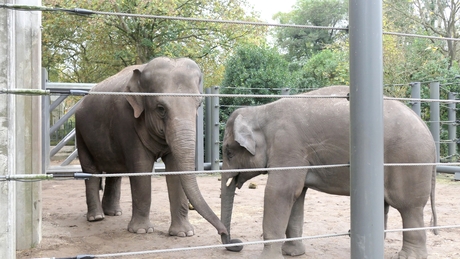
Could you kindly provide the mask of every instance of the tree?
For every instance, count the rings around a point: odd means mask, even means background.
[[[348,9],[347,4],[348,1],[338,0],[298,0],[292,11],[287,13],[277,13],[274,18],[283,24],[310,25],[317,26],[340,27],[346,27],[348,23],[347,18]],[[291,61],[299,61],[307,59],[316,53],[326,48],[327,45],[332,43],[341,38],[343,34],[336,30],[312,29],[304,29],[284,27],[280,27],[275,30],[277,44],[286,52],[287,59]]]
[[[460,8],[460,0],[445,1],[425,0],[406,1],[396,0],[387,0],[384,5],[386,10],[385,14],[393,20],[400,32],[407,32],[449,38],[460,38],[459,28]],[[431,44],[436,46],[440,52],[449,58],[449,65],[452,66],[454,61],[459,61],[458,54],[458,41],[440,41],[436,39],[430,39]]]
[[[259,46],[252,44],[239,46],[233,55],[230,56],[226,63],[224,79],[222,85],[221,93],[226,94],[261,94],[265,95],[274,94],[280,94],[280,88],[290,87],[293,80],[289,71],[289,64],[276,49],[263,45]],[[221,121],[227,121],[228,117],[234,109],[242,106],[257,105],[264,104],[275,100],[278,98],[221,98],[220,102],[221,106]]]
[[[43,25],[43,64],[50,72],[51,80],[78,82],[97,82],[129,65],[144,63],[156,56],[188,57],[197,61],[202,67],[206,75],[213,75],[204,81],[208,85],[221,81],[223,62],[226,57],[239,42],[264,42],[265,30],[251,26],[239,26],[231,24],[196,22],[155,18],[151,19],[123,16],[98,16],[84,17],[52,12],[44,14]],[[143,14],[153,14],[161,16],[173,16],[233,20],[242,20],[255,21],[257,17],[246,11],[247,0],[209,0],[183,1],[114,0],[106,1],[46,0],[45,4],[54,6],[77,7],[100,11]]]
[[[340,49],[326,49],[317,53],[310,58],[303,67],[301,71],[301,77],[299,77],[297,88],[318,88],[333,85],[349,85],[349,72],[348,51]]]

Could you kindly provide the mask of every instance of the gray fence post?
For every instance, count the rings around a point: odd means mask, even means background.
[[[42,98],[42,173],[45,174],[50,164],[50,130],[49,132],[50,126],[50,96],[45,94]],[[46,90],[46,85],[48,81],[48,74],[45,68],[42,68],[42,90]]]
[[[208,96],[205,100],[205,152],[205,159],[204,161],[208,163],[211,162],[212,142],[211,134],[213,126],[212,125],[212,111],[211,113],[212,107],[212,103],[211,105],[212,98]],[[205,91],[206,95],[211,93],[211,88],[206,88]]]
[[[281,91],[281,95],[290,95],[290,88],[282,88]]]
[[[449,120],[448,128],[449,144],[448,153],[450,161],[454,161],[453,159],[457,152],[456,150],[457,146],[456,140],[457,138],[456,133],[457,129],[456,122],[456,104],[457,103],[453,102],[448,104],[448,122]],[[450,100],[454,100],[457,98],[456,97],[455,93],[449,92],[448,95],[448,99]]]
[[[220,161],[219,156],[220,143],[219,138],[219,129],[220,125],[219,118],[219,97],[214,95],[211,99],[211,105],[212,113],[211,111],[212,123],[212,132],[211,136],[212,140],[211,166],[211,170],[218,170]],[[219,94],[219,87],[217,86],[213,86],[211,92],[212,90],[212,94]]]
[[[351,230],[350,234],[351,240],[351,258],[364,258],[383,259],[384,253],[384,179],[383,174],[384,170],[383,163],[383,82],[382,11],[382,1],[376,0],[349,0],[349,23],[350,73],[350,162]]]
[[[430,105],[430,130],[433,136],[434,140],[436,144],[437,154],[437,162],[441,161],[440,160],[440,106],[439,102],[431,102]],[[440,97],[439,90],[439,86],[440,86],[439,82],[434,82],[430,83],[430,99],[434,99],[438,100]]]
[[[411,97],[417,99],[421,99],[421,87],[420,82],[412,82],[414,83],[410,83],[411,89]],[[412,110],[417,114],[420,116],[421,116],[421,102],[417,100],[415,100],[411,102]]]
[[[198,108],[197,112],[196,125],[196,142],[195,163],[195,169],[198,171],[203,171],[204,167],[204,152],[203,148],[204,146],[203,125],[204,121],[203,110],[203,105],[202,105]],[[202,79],[199,88],[200,93],[203,93],[203,81]]]

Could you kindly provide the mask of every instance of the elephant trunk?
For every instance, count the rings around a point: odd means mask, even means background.
[[[231,181],[231,182],[227,187],[227,182],[230,178],[226,177],[225,174],[222,174],[221,187],[221,218],[222,222],[226,228],[228,233],[221,235],[222,243],[224,244],[243,243],[238,239],[231,239],[230,233],[230,229],[234,200],[236,185],[235,181]],[[225,248],[230,251],[237,252],[242,250],[244,246],[230,246]]]
[[[177,165],[174,166],[177,171],[191,171],[195,170],[195,145],[196,147],[195,125],[187,125],[186,130],[180,130],[169,139],[172,141],[167,141]],[[196,179],[196,175],[192,174],[184,174],[179,176],[183,189],[187,197],[197,212],[217,229],[219,235],[227,235],[227,230],[218,217],[209,206],[204,199],[201,193]]]

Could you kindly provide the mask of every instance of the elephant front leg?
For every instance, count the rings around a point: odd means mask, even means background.
[[[307,188],[304,188],[302,192],[295,202],[292,209],[287,229],[286,234],[286,238],[293,238],[302,237],[303,232],[304,216],[304,201]],[[296,256],[301,255],[305,253],[305,247],[301,239],[294,241],[287,241],[283,244],[282,249],[283,255]]]
[[[298,180],[299,178],[295,179],[294,173],[289,172],[289,177],[286,176],[286,171],[282,172],[271,172],[268,177],[267,184],[265,191],[264,204],[263,231],[264,240],[282,239],[285,237],[285,233],[289,233],[289,235],[298,235],[298,230],[292,229],[299,224],[298,218],[290,222],[292,210],[295,202],[299,197],[303,191],[303,182]],[[270,243],[265,244],[262,254],[260,258],[280,259],[284,258],[282,254],[282,248],[288,249],[289,244],[285,246],[280,242]],[[294,210],[300,209],[298,206]],[[288,224],[290,228],[288,230]]]
[[[170,203],[171,225],[169,231],[169,235],[174,236],[178,236],[182,237],[189,236],[194,236],[194,231],[193,227],[189,222],[188,217],[189,203],[187,198],[184,192],[178,175],[168,175],[166,177],[168,192],[169,199]]]
[[[149,219],[150,208],[151,204],[151,176],[130,176],[130,180],[132,199],[132,217],[130,222],[128,225],[128,232],[143,234],[141,233],[149,233],[153,232],[154,228]]]
[[[86,180],[85,181],[86,194],[87,212],[87,220],[91,222],[94,221],[104,220],[104,215],[101,204],[100,197],[99,193],[101,184],[101,178],[96,177],[92,177]]]
[[[121,183],[121,177],[107,177],[105,182],[104,195],[103,193],[102,203],[102,207],[105,215],[114,216],[118,216],[122,215],[122,210],[120,206]]]

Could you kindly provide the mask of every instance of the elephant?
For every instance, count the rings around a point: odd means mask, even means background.
[[[304,199],[308,188],[330,194],[350,196],[350,173],[348,167],[283,170],[278,167],[287,167],[344,164],[349,164],[349,142],[350,122],[349,101],[345,98],[284,98],[268,104],[237,109],[230,116],[226,124],[222,149],[223,157],[221,187],[221,218],[229,234],[221,236],[223,244],[230,243],[230,228],[233,205],[236,187],[241,188],[246,181],[260,174],[268,174],[264,195],[263,236],[265,240],[301,237],[303,232],[304,212]],[[409,108],[401,102],[393,100],[384,100],[384,163],[431,163],[423,166],[393,166],[384,168],[384,225],[386,230],[389,205],[400,212],[404,228],[413,228],[424,227],[423,209],[430,198],[433,213],[432,224],[436,225],[436,216],[434,200],[435,190],[435,172],[436,150],[435,143],[429,130],[423,121]],[[396,258],[427,258],[426,235],[424,230],[403,232],[402,248]],[[269,243],[265,244],[260,258],[283,258],[283,255],[297,256],[306,253],[302,241],[287,241],[283,243]],[[331,96],[348,96],[349,86],[331,86],[318,89],[304,94],[310,96],[316,95]],[[243,172],[249,168],[276,168],[275,170]],[[242,246],[227,248],[232,251],[240,251]],[[243,169],[232,173],[231,169]]]
[[[152,172],[154,162],[161,158],[167,172],[195,170],[196,124],[197,109],[201,104],[202,100],[199,89],[202,79],[202,74],[198,65],[192,59],[157,57],[145,64],[127,67],[93,87],[90,92],[108,92],[121,94],[95,95],[91,94],[84,97],[75,114],[78,154],[83,173],[98,174]],[[195,175],[183,175],[174,174],[165,176],[170,204],[171,222],[168,235],[185,237],[194,235],[194,229],[188,220],[189,200],[195,210],[215,227],[219,234],[227,234],[226,230],[219,218],[211,209],[202,196],[197,183]],[[94,176],[85,181],[87,210],[87,220],[91,222],[104,219],[105,215],[117,216],[122,214],[120,202],[121,177],[106,177],[102,200],[100,198],[101,181]],[[127,231],[135,233],[151,233],[154,229],[149,217],[151,202],[151,176],[129,176],[132,199],[132,215]],[[136,95],[131,93],[158,93],[164,95],[150,96]],[[170,96],[164,93],[178,93],[183,95],[178,97]]]

